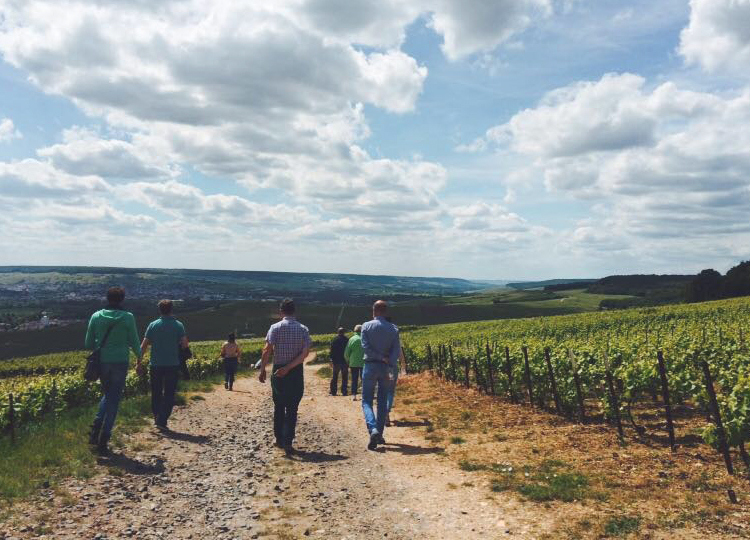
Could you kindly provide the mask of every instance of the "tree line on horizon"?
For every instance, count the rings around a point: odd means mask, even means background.
[[[725,276],[713,269],[706,269],[700,272],[688,285],[686,289],[686,302],[698,302],[750,295],[750,261],[744,261],[728,270]]]

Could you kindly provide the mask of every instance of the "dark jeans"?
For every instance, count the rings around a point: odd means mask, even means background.
[[[152,400],[152,411],[157,425],[166,426],[168,420],[172,412],[177,384],[179,366],[155,366],[150,369]]]
[[[95,424],[101,426],[101,435],[103,439],[108,440],[111,434],[117,414],[119,408],[119,404],[124,390],[128,367],[128,363],[119,363],[115,364],[107,363],[101,363],[101,373],[100,380],[103,393],[95,419]]]
[[[350,367],[351,375],[351,394],[356,396],[358,392],[358,384],[362,369],[361,367]]]
[[[290,446],[294,440],[298,411],[298,407],[304,392],[303,365],[300,364],[283,377],[278,377],[274,374],[281,366],[274,366],[271,380],[272,394],[274,405],[274,434],[277,442],[285,446]]]
[[[343,396],[347,395],[348,377],[347,364],[332,364],[332,369],[333,373],[330,385],[330,393],[335,396],[337,391],[338,377],[339,373],[341,373],[341,392]]]
[[[238,366],[238,359],[235,357],[228,357],[224,358],[225,378],[225,384],[231,389],[233,385]]]

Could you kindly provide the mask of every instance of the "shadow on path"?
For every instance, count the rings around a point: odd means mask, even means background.
[[[165,471],[164,461],[158,458],[155,463],[145,463],[129,457],[120,453],[113,453],[109,456],[97,458],[97,463],[100,465],[119,469],[127,473],[137,475],[157,475]]]
[[[396,427],[425,427],[431,425],[430,421],[426,419],[423,419],[419,421],[407,420],[393,420],[392,425]]]
[[[423,447],[399,443],[386,443],[386,444],[377,449],[383,448],[383,451],[393,451],[401,453],[405,455],[413,455],[436,454],[444,452],[444,448],[440,447]]]
[[[297,450],[290,456],[286,456],[290,459],[304,462],[317,463],[332,462],[345,460],[349,457],[337,454],[329,454],[317,451],[309,452],[301,450]]]
[[[161,432],[161,436],[168,439],[187,442],[198,444],[203,444],[209,441],[211,439],[207,436],[203,435],[197,435],[169,430]]]

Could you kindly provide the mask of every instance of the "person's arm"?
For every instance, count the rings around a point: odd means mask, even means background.
[[[397,331],[395,336],[395,340],[391,347],[388,360],[389,360],[391,365],[395,365],[398,366],[398,361],[400,357],[401,353],[400,337]]]
[[[344,357],[348,365],[349,363],[350,365],[350,360],[352,349],[352,340],[350,339],[347,343],[347,344],[344,351]]]
[[[294,368],[301,364],[307,357],[310,350],[308,346],[305,346],[301,352],[293,361],[286,365],[278,369],[275,374],[278,377],[284,377],[290,371]]]
[[[331,343],[329,349],[329,359],[332,364],[334,361],[334,356],[336,343],[336,339],[334,337],[334,339]]]
[[[139,339],[134,316],[130,313],[127,314],[128,319],[126,322],[128,339],[130,347],[136,356],[136,370],[139,374],[142,369],[142,360],[143,354],[141,344]]]
[[[85,338],[85,348],[88,349],[93,350],[96,344],[95,335],[94,323],[96,314],[91,316],[89,321]]]
[[[238,364],[241,363],[241,356],[242,352],[241,349],[238,344],[235,344],[236,350],[237,360]]]
[[[145,356],[148,350],[151,343],[151,341],[146,337],[145,336],[141,343],[140,347],[142,355],[143,356]]]
[[[267,341],[262,353],[260,370],[259,373],[259,382],[264,383],[266,379],[266,366],[273,353],[273,345]]]

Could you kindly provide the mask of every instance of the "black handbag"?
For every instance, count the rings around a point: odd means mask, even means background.
[[[99,346],[88,355],[86,364],[83,375],[85,380],[92,382],[99,380],[101,373],[101,349],[105,346],[111,330],[121,321],[117,320],[108,328]]]
[[[190,378],[189,370],[187,364],[187,360],[193,357],[192,352],[189,347],[183,348],[179,346],[179,356],[180,370],[185,380],[189,380]]]

